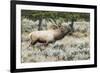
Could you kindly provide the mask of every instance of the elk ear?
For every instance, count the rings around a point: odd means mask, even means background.
[[[53,29],[57,29],[57,26],[54,26]]]
[[[58,27],[61,27],[61,24],[58,24]]]
[[[64,30],[64,27],[61,26],[60,28],[61,32],[64,32],[65,28]]]

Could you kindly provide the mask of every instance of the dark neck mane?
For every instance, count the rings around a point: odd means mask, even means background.
[[[55,31],[55,35],[54,36],[56,40],[60,40],[60,39],[64,38],[64,37],[66,34],[62,32],[60,31],[62,30],[56,29]]]

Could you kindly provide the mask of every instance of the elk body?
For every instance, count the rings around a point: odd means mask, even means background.
[[[38,42],[43,43],[48,43],[46,44],[53,42],[57,41],[55,40],[60,40],[61,39],[70,31],[70,27],[59,26],[61,27],[54,29],[43,30],[39,31],[34,31],[29,34],[29,39],[31,42],[31,44],[34,44]]]

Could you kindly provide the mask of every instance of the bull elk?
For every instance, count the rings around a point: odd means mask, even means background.
[[[34,31],[29,34],[29,40],[30,40],[32,44],[34,44],[38,42],[45,43],[50,43],[55,41],[58,40],[62,39],[71,29],[69,26],[60,26],[59,28],[55,29],[42,30],[38,31]]]
[[[55,26],[54,28],[54,25],[52,29],[51,29],[46,30],[34,31],[29,34],[29,39],[31,43],[32,44],[36,44],[37,42],[49,44],[48,43],[56,42],[54,41],[62,39],[69,31],[70,33],[71,28],[69,26],[65,26],[61,25],[59,26]]]

